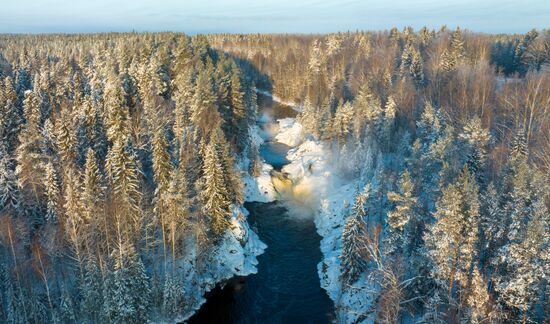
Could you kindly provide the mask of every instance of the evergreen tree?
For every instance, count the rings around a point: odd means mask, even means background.
[[[462,286],[468,289],[471,269],[476,259],[476,250],[479,215],[478,188],[466,166],[456,184],[451,184],[446,187],[437,203],[437,209],[434,215],[436,222],[430,227],[425,239],[434,266],[432,274],[436,280],[440,280],[442,284],[447,283],[449,297],[452,299],[456,281],[460,282]]]
[[[450,45],[453,57],[454,57],[454,61],[459,62],[461,62],[464,58],[466,53],[465,52],[464,41],[462,33],[462,31],[459,26],[452,34],[451,37],[451,41]]]
[[[182,312],[184,308],[184,300],[183,296],[184,288],[180,278],[176,276],[167,276],[164,286],[163,295],[163,310],[165,314],[176,315]]]
[[[496,250],[502,243],[506,237],[506,226],[507,222],[506,215],[501,205],[501,198],[493,183],[490,183],[482,197],[482,212],[480,216],[480,227],[481,231],[480,235],[482,255],[481,254],[483,267],[487,260],[491,260],[495,254]]]
[[[242,151],[246,143],[248,132],[246,121],[246,112],[247,114],[245,103],[244,92],[241,85],[241,78],[239,69],[235,66],[232,68],[231,79],[231,103],[232,115],[233,119],[232,122],[234,125],[235,134],[238,146]]]
[[[420,87],[424,84],[424,66],[422,57],[419,52],[416,50],[412,53],[412,57],[410,67],[410,74],[416,85]]]
[[[191,121],[204,132],[208,133],[209,129],[209,126],[214,125],[220,119],[216,104],[216,99],[214,95],[211,77],[206,70],[198,72],[191,108]]]
[[[45,170],[46,176],[44,186],[46,190],[47,204],[47,209],[45,218],[47,222],[51,223],[56,222],[58,218],[59,208],[59,198],[60,191],[59,186],[59,182],[56,170],[51,162],[46,164]]]
[[[9,156],[2,145],[0,143],[0,211],[12,209],[12,210],[17,211],[19,210],[21,204],[19,191],[17,185],[17,180],[13,169],[12,162]]]
[[[216,141],[216,136],[213,136],[205,150],[203,171],[204,175],[204,188],[202,193],[203,207],[203,212],[210,220],[211,230],[215,237],[221,237],[229,226],[231,213],[231,202],[228,196],[228,188],[226,187],[225,176],[223,172],[223,166]]]
[[[515,240],[506,245],[501,252],[501,258],[505,264],[505,273],[497,278],[497,284],[495,288],[499,293],[501,297],[508,306],[521,312],[521,322],[525,323],[532,318],[534,322],[537,314],[530,314],[532,308],[543,294],[544,285],[545,279],[548,274],[550,261],[550,238],[548,235],[548,230],[550,226],[550,212],[541,198],[533,203],[532,209],[533,213],[532,217],[527,224],[527,229],[524,238],[519,241]]]
[[[409,173],[406,169],[400,177],[398,188],[398,192],[388,192],[388,199],[395,204],[395,209],[387,213],[387,224],[388,222],[390,232],[387,239],[387,249],[388,253],[392,254],[404,249],[410,248],[410,242],[406,241],[404,235],[405,228],[412,218],[416,223],[415,210],[415,206],[418,200],[413,196],[414,186]]]
[[[487,147],[491,141],[491,137],[488,130],[483,128],[479,117],[473,117],[464,127],[463,131],[459,136],[466,142],[467,156],[467,163],[470,171],[477,175],[477,179],[480,185],[484,185],[485,181],[484,174],[486,165],[487,153]]]
[[[82,279],[80,289],[82,297],[80,306],[85,315],[91,322],[95,322],[99,321],[101,309],[103,303],[102,284],[102,277],[98,266],[93,258],[89,257],[86,262],[84,273],[85,273],[83,280]]]
[[[523,127],[519,127],[511,143],[510,152],[511,150],[511,155],[512,159],[521,160],[527,160],[529,155],[528,145],[527,138],[525,131]]]
[[[117,203],[115,212],[117,219],[117,229],[120,240],[123,233],[125,236],[136,234],[141,225],[141,221],[142,213],[140,208],[141,198],[139,175],[139,171],[135,157],[130,146],[119,140],[117,140],[112,147],[107,156],[106,165],[107,173],[109,177],[113,198]]]
[[[344,229],[342,233],[342,251],[340,256],[341,266],[341,273],[340,277],[343,283],[349,285],[356,281],[359,277],[367,268],[367,263],[362,251],[366,244],[366,240],[365,236],[367,233],[366,224],[364,218],[366,214],[365,207],[370,194],[370,187],[368,184],[362,192],[358,193],[350,215],[347,218]]]
[[[143,263],[132,246],[128,243],[122,243],[113,253],[115,262],[114,265],[114,271],[109,274],[104,286],[104,297],[103,312],[105,319],[110,322],[121,323],[143,323],[147,322],[149,317],[150,291],[148,280]]]
[[[26,124],[19,135],[19,145],[16,150],[15,157],[17,164],[15,171],[18,181],[18,185],[24,195],[29,198],[28,201],[34,203],[30,206],[39,207],[41,203],[41,198],[43,194],[43,188],[44,166],[45,158],[42,151],[43,145],[43,141],[40,130],[40,113],[37,99],[34,93],[26,90],[24,103]]]

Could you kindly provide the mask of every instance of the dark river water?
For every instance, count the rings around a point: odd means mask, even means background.
[[[331,323],[334,305],[320,285],[317,268],[322,256],[319,245],[320,239],[312,219],[291,216],[282,202],[272,203],[246,203],[245,207],[250,213],[248,221],[264,243],[268,246],[265,252],[258,257],[258,273],[250,276],[232,279],[224,288],[217,288],[209,294],[207,301],[189,321],[191,323]],[[293,117],[297,114],[289,107],[277,104],[263,96],[259,96],[260,113],[265,113],[265,117],[259,123],[267,135],[273,125],[273,120],[280,118]],[[260,149],[260,153],[266,162],[279,169],[289,162],[284,158],[289,147],[283,144],[267,141]]]

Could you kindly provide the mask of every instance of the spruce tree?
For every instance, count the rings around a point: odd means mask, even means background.
[[[351,284],[356,281],[359,277],[367,268],[367,264],[366,257],[362,251],[366,245],[366,237],[367,233],[366,224],[364,218],[366,214],[366,204],[370,194],[370,187],[368,184],[362,192],[358,193],[350,215],[347,218],[344,229],[342,233],[342,251],[339,258],[341,262],[341,271],[340,278],[344,284]]]
[[[418,199],[413,196],[414,186],[408,170],[405,170],[400,178],[398,186],[398,192],[388,192],[388,199],[395,204],[395,209],[387,213],[387,224],[388,222],[390,232],[386,241],[388,253],[392,254],[402,250],[406,250],[410,248],[410,241],[404,237],[405,228],[411,219],[416,224],[418,221],[415,216],[415,211],[417,200]]]
[[[430,257],[434,265],[432,275],[443,285],[447,285],[448,297],[452,299],[456,281],[467,289],[470,277],[470,270],[476,259],[476,248],[478,232],[479,213],[478,188],[476,183],[465,166],[456,184],[450,184],[443,190],[442,195],[437,202],[437,208],[434,216],[436,221],[430,228],[425,238]]]
[[[113,252],[114,258],[114,269],[108,276],[104,286],[104,302],[102,311],[106,321],[118,323],[143,323],[147,322],[149,318],[150,288],[144,266],[140,258],[131,244],[124,242]]]
[[[13,164],[10,158],[2,144],[0,144],[0,211],[7,210],[19,211],[21,206],[21,202],[19,190],[17,184],[17,180],[13,168]]]
[[[46,193],[47,203],[47,209],[45,217],[46,221],[52,223],[56,222],[58,218],[60,194],[59,181],[55,168],[52,162],[47,162],[45,169],[46,176],[44,185]]]
[[[231,212],[230,208],[231,203],[226,185],[225,176],[223,172],[223,165],[216,141],[216,136],[213,136],[205,149],[203,172],[204,174],[204,188],[202,193],[203,207],[203,211],[210,221],[210,227],[211,231],[215,237],[221,237],[229,226],[230,222]]]
[[[485,185],[485,179],[484,175],[485,171],[487,156],[487,150],[491,140],[491,136],[488,130],[482,127],[481,120],[480,118],[476,116],[469,121],[464,127],[463,131],[459,136],[466,142],[467,158],[466,162],[470,171],[477,175],[478,184]]]

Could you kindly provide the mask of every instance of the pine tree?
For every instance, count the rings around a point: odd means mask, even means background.
[[[119,80],[114,76],[109,76],[109,77],[105,86],[105,117],[106,135],[109,141],[114,145],[115,142],[127,142],[129,135],[129,113],[128,109],[124,104],[123,92]]]
[[[4,147],[0,143],[0,211],[8,210],[19,211],[21,204],[19,191],[17,185],[17,180],[12,166],[12,162]]]
[[[246,142],[246,138],[248,134],[248,130],[246,126],[246,108],[245,103],[244,92],[241,85],[241,78],[239,69],[235,66],[232,68],[231,79],[231,102],[232,116],[233,118],[232,123],[234,124],[233,128],[235,131],[238,147],[242,149],[245,147]]]
[[[205,149],[203,172],[204,174],[204,188],[202,193],[203,207],[203,212],[210,220],[210,224],[211,230],[215,237],[221,237],[229,226],[231,213],[230,209],[231,203],[225,181],[225,176],[223,173],[223,166],[214,135]]]
[[[424,70],[422,57],[420,54],[416,49],[414,52],[413,50],[412,57],[410,67],[410,74],[412,78],[418,87],[422,86],[424,83]]]
[[[401,57],[401,61],[400,68],[399,66],[401,76],[405,77],[409,77],[409,72],[412,64],[414,48],[412,43],[408,42],[405,46],[402,53]]]
[[[490,308],[490,301],[491,297],[489,293],[486,281],[476,267],[473,271],[472,278],[472,285],[471,283],[472,290],[467,299],[468,309],[464,321],[469,323],[478,324],[486,322],[492,322],[494,314],[491,313]]]
[[[501,259],[504,260],[506,270],[503,275],[497,278],[497,284],[495,288],[499,293],[501,297],[508,306],[521,311],[521,322],[525,323],[532,318],[535,323],[536,314],[530,314],[530,310],[537,302],[542,295],[543,283],[549,271],[548,266],[550,262],[550,238],[548,235],[548,229],[550,225],[550,212],[542,199],[534,201],[532,208],[533,212],[532,218],[527,222],[527,230],[524,237],[521,241],[512,241],[504,247],[501,252]]]
[[[469,121],[464,127],[463,131],[459,136],[466,142],[467,156],[467,163],[470,171],[477,175],[478,184],[482,185],[485,183],[485,179],[484,175],[486,164],[488,146],[491,141],[491,137],[488,130],[482,127],[481,120],[480,118],[476,116]]]
[[[94,259],[89,256],[86,261],[83,280],[81,282],[80,290],[82,295],[81,304],[81,308],[88,320],[92,322],[99,322],[101,309],[103,303],[102,284],[102,277],[98,266]]]
[[[496,250],[502,243],[506,237],[506,225],[507,221],[506,216],[500,202],[501,198],[493,183],[490,183],[482,197],[482,212],[480,216],[480,225],[481,233],[480,237],[482,244],[481,248],[483,252],[482,255],[482,265],[485,265],[486,261],[492,259],[496,252]]]
[[[85,214],[84,216],[87,222],[96,224],[101,213],[100,207],[100,203],[105,197],[105,190],[103,178],[96,161],[95,155],[92,149],[90,147],[86,154],[86,160],[84,168],[83,182],[81,190],[82,194],[82,201],[84,208]]]
[[[322,55],[321,44],[319,40],[315,40],[312,44],[310,51],[309,61],[308,66],[308,72],[310,73],[310,80],[312,80],[311,78],[316,77],[320,72],[322,64]]]
[[[395,131],[396,111],[396,104],[394,98],[391,96],[389,96],[384,109],[384,122],[381,140],[383,146],[389,150],[391,146],[392,140],[392,135]]]
[[[75,261],[76,260],[79,271],[80,279],[82,279],[84,266],[84,245],[87,233],[85,228],[86,224],[83,218],[83,209],[80,190],[81,186],[80,180],[75,170],[71,168],[69,168],[65,177],[64,182],[65,187],[63,194],[65,201],[63,206],[65,210],[64,227],[68,239],[72,246]]]
[[[191,104],[194,96],[193,79],[193,73],[192,69],[187,68],[174,78],[174,85],[175,113],[173,130],[176,141],[180,142],[184,132],[184,128],[188,126],[190,122],[191,112]]]
[[[458,63],[457,64],[456,58],[453,54],[446,49],[442,52],[439,63],[439,68],[445,72],[450,72],[455,70]]]
[[[141,226],[141,222],[142,212],[140,208],[141,198],[142,195],[140,190],[139,171],[135,156],[132,152],[132,148],[118,139],[112,147],[107,156],[106,167],[111,187],[114,202],[116,202],[116,211],[117,230],[120,240],[122,236],[131,236],[137,233]]]
[[[365,207],[370,194],[370,187],[368,184],[362,192],[358,193],[350,215],[347,218],[344,229],[342,233],[342,251],[339,258],[341,262],[341,272],[340,277],[342,282],[349,285],[356,281],[362,273],[366,270],[367,266],[366,258],[362,251],[366,244],[366,226],[364,218],[366,214]]]
[[[215,139],[217,146],[218,153],[222,163],[224,178],[225,185],[228,194],[227,199],[238,204],[242,204],[244,200],[243,191],[243,184],[239,173],[235,166],[235,161],[229,145],[220,131],[215,134]]]
[[[190,203],[187,196],[188,194],[187,189],[189,185],[186,178],[184,170],[179,168],[172,171],[170,181],[167,189],[162,198],[166,209],[162,218],[166,232],[166,241],[171,245],[172,259],[172,264],[174,268],[176,265],[176,258],[181,247],[183,238],[185,237],[185,227],[188,222]]]
[[[51,162],[47,162],[45,169],[46,176],[44,185],[46,193],[47,203],[47,209],[45,217],[46,221],[52,223],[56,222],[58,218],[60,193],[59,182],[56,170]]]
[[[387,222],[389,226],[390,233],[387,239],[387,251],[391,254],[398,252],[398,251],[410,248],[410,242],[406,241],[404,235],[405,228],[411,219],[415,222],[417,222],[415,215],[415,206],[418,200],[413,196],[414,186],[409,173],[406,169],[400,177],[398,188],[398,192],[388,192],[388,199],[395,204],[395,209],[387,213]]]
[[[438,109],[433,106],[430,102],[426,102],[420,119],[417,123],[417,131],[418,137],[421,141],[422,149],[425,150],[440,137],[443,127]]]
[[[180,278],[176,276],[167,276],[164,284],[163,295],[163,303],[162,307],[165,314],[174,315],[181,313],[184,308],[184,288]]]
[[[451,37],[451,41],[450,45],[452,54],[456,62],[460,62],[464,59],[465,55],[464,41],[462,33],[460,27],[456,27],[458,28],[452,33]]]
[[[15,171],[18,181],[18,185],[24,195],[28,197],[27,202],[33,202],[32,206],[36,207],[40,206],[43,189],[44,166],[45,158],[42,150],[43,146],[43,140],[40,130],[40,113],[37,99],[35,93],[26,90],[25,95],[24,106],[26,123],[19,135],[19,145],[16,150],[15,157],[17,164]]]
[[[143,323],[147,322],[149,317],[150,289],[144,265],[132,246],[128,243],[121,243],[113,253],[114,262],[114,271],[108,275],[107,279],[104,286],[104,302],[102,311],[106,321],[117,323]]]
[[[527,138],[524,127],[519,127],[511,143],[510,152],[511,150],[511,155],[512,159],[519,160],[527,160],[529,155],[528,145]]]
[[[476,250],[479,215],[478,188],[466,166],[456,184],[451,184],[446,187],[437,203],[437,209],[434,215],[436,222],[430,227],[425,239],[434,266],[432,275],[443,284],[446,282],[448,287],[448,296],[452,299],[456,281],[460,282],[462,286],[468,288],[471,268],[476,258]]]
[[[303,105],[302,111],[299,116],[299,121],[302,126],[307,130],[307,132],[312,134],[317,137],[319,136],[319,130],[317,126],[317,118],[315,108],[312,103],[309,96],[306,96]]]
[[[55,129],[55,136],[56,142],[64,166],[70,166],[76,162],[76,137],[72,130],[73,129],[69,123],[68,117],[64,115],[60,120],[58,124]]]
[[[210,131],[209,127],[219,121],[220,117],[216,105],[216,99],[214,95],[213,87],[211,77],[206,70],[204,70],[199,72],[197,77],[195,89],[191,106],[191,120],[193,124],[206,133]]]
[[[169,152],[169,146],[165,134],[163,127],[159,127],[155,132],[152,143],[153,167],[153,172],[155,181],[157,188],[157,194],[162,194],[167,188],[170,176],[171,168],[172,170],[171,162],[171,158]]]

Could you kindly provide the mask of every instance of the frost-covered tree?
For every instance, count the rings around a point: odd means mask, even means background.
[[[215,237],[219,237],[223,235],[229,224],[231,213],[230,209],[231,203],[228,193],[228,188],[226,187],[225,176],[223,172],[223,164],[216,139],[214,135],[205,149],[203,174],[204,172],[204,188],[202,193],[203,205],[203,212],[210,221],[211,230]]]
[[[496,252],[496,250],[502,243],[506,237],[506,228],[507,220],[506,215],[502,207],[500,194],[497,191],[494,184],[490,183],[486,190],[481,197],[482,203],[482,211],[480,215],[480,240],[482,253],[481,256],[482,265],[485,265],[485,261],[492,259]]]
[[[18,211],[21,205],[19,190],[17,184],[17,180],[13,168],[13,164],[3,145],[0,144],[0,211],[7,209]]]
[[[45,169],[45,181],[44,185],[46,193],[47,203],[47,209],[45,218],[47,222],[51,223],[56,222],[58,218],[59,208],[60,192],[58,175],[52,162],[47,162]]]
[[[32,201],[34,206],[40,205],[43,192],[43,186],[44,166],[45,158],[42,150],[43,146],[43,140],[40,130],[40,109],[38,101],[35,94],[29,90],[25,92],[24,106],[26,123],[19,135],[19,144],[15,152],[16,167],[15,171],[18,181],[18,185],[24,195],[29,198],[28,202]]]
[[[205,132],[210,131],[209,126],[214,122],[220,118],[216,105],[216,98],[214,95],[211,77],[206,70],[199,71],[196,81],[196,85],[191,105],[191,122]]]
[[[488,286],[486,280],[475,266],[472,276],[471,290],[467,300],[468,308],[463,319],[464,322],[479,324],[477,323],[492,322],[495,318],[495,313],[490,309],[491,297],[488,290]]]
[[[245,93],[243,90],[241,79],[240,70],[236,66],[232,68],[231,77],[231,101],[232,121],[234,132],[230,135],[235,136],[239,148],[243,150],[246,143],[246,137],[248,133],[246,114],[247,112],[245,98]]]
[[[450,43],[451,52],[456,62],[460,62],[464,59],[466,54],[463,36],[462,31],[458,26],[455,31],[452,33]]]
[[[519,127],[512,140],[510,148],[511,154],[512,159],[519,160],[524,160],[528,159],[529,155],[527,136],[523,127]]]
[[[168,275],[165,280],[163,292],[163,311],[168,315],[176,315],[182,312],[184,308],[184,289],[183,284],[180,278],[176,276],[172,276]]]
[[[308,67],[308,71],[312,77],[316,76],[320,72],[322,64],[323,56],[321,46],[321,44],[319,40],[315,40],[312,45],[310,51]]]
[[[123,243],[113,252],[114,264],[114,270],[108,274],[104,286],[104,301],[102,311],[105,321],[119,323],[143,323],[148,321],[150,300],[149,296],[150,290],[148,279],[144,266],[140,258],[136,253],[134,247],[127,243]]]
[[[139,171],[135,157],[130,146],[118,139],[111,148],[107,155],[106,166],[108,176],[112,192],[112,198],[117,202],[115,207],[116,225],[117,232],[120,240],[124,236],[135,235],[140,228],[142,217],[142,212],[140,208],[141,199],[142,195],[140,190]]]
[[[491,142],[491,137],[488,130],[482,127],[481,120],[479,117],[473,117],[464,127],[463,132],[458,136],[466,142],[467,156],[467,162],[469,170],[475,174],[481,186],[484,184],[485,180],[484,174],[486,165],[488,144]]]
[[[412,57],[410,66],[409,71],[410,69],[410,74],[417,86],[422,86],[424,83],[424,66],[422,57],[418,50],[416,50],[412,53]]]
[[[86,261],[83,280],[80,283],[81,298],[80,302],[80,306],[86,317],[92,322],[96,322],[100,320],[101,309],[103,302],[103,293],[102,289],[103,285],[102,281],[103,281],[99,267],[93,257],[89,257]]]
[[[386,241],[388,253],[392,254],[403,250],[407,251],[410,247],[410,243],[405,237],[405,228],[411,219],[416,223],[418,221],[415,217],[417,198],[413,196],[414,189],[414,185],[412,181],[408,170],[405,170],[401,176],[398,185],[398,192],[388,192],[388,199],[395,204],[395,208],[387,213],[387,221],[389,228],[389,234]]]
[[[455,283],[459,282],[462,286],[468,288],[471,270],[472,266],[476,260],[478,232],[479,213],[478,188],[476,182],[465,167],[456,184],[450,184],[443,190],[442,195],[437,202],[437,208],[434,214],[435,222],[429,229],[425,238],[431,259],[434,265],[432,274],[436,280],[440,281],[442,285],[447,285],[447,291],[449,298],[454,296]]]
[[[347,218],[342,235],[342,251],[340,256],[341,268],[340,278],[344,284],[351,284],[356,281],[359,277],[367,268],[367,262],[363,250],[366,244],[366,240],[367,230],[365,221],[366,209],[366,204],[370,194],[370,187],[368,184],[363,190],[356,195],[355,202],[352,208],[351,214]]]
[[[502,248],[500,257],[506,271],[502,275],[497,278],[497,284],[495,288],[507,306],[520,312],[521,316],[521,322],[525,323],[532,320],[536,322],[537,314],[530,312],[539,299],[544,293],[544,287],[550,268],[550,238],[548,234],[548,230],[550,226],[550,212],[541,198],[533,203],[532,208],[533,214],[526,227],[526,232],[522,240],[513,240]]]

